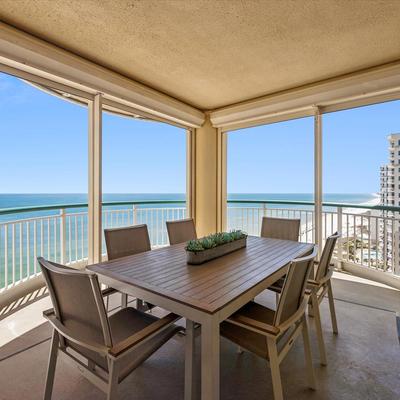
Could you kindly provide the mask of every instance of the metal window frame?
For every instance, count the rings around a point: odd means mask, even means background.
[[[186,185],[187,209],[190,216],[195,216],[195,141],[193,137],[195,133],[195,129],[161,118],[137,109],[128,105],[104,98],[103,93],[89,93],[61,83],[0,63],[0,73],[4,73],[23,80],[32,85],[38,89],[67,101],[88,107],[88,228],[88,264],[101,262],[102,246],[102,112],[108,112],[122,116],[162,123],[178,127],[186,130]]]

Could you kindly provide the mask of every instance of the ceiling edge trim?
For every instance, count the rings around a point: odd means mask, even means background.
[[[278,115],[292,114],[301,115],[299,111],[304,110],[304,116],[309,115],[309,108],[317,106],[324,110],[328,111],[336,110],[363,105],[376,102],[376,98],[399,98],[400,92],[400,62],[391,63],[313,84],[266,96],[209,112],[210,118],[214,127],[220,127],[227,131],[230,127],[236,129],[259,124],[268,119],[275,120]]]
[[[121,101],[130,104],[137,109],[164,119],[173,121],[179,124],[191,127],[198,127],[202,125],[205,117],[203,112],[189,105],[128,78],[42,40],[0,21],[0,62],[14,68],[37,75],[50,80],[90,93],[102,93],[104,97],[117,102]]]

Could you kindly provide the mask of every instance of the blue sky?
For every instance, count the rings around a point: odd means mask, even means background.
[[[0,73],[0,133],[1,137],[0,158],[0,193],[87,193],[88,112],[86,108],[47,94],[15,78]],[[108,193],[184,193],[186,186],[186,136],[185,130],[164,124],[136,120],[103,113],[103,192]]]
[[[10,76],[0,74],[0,193],[87,193],[87,109],[46,94]],[[185,189],[185,130],[163,124],[140,121],[104,114],[103,123],[103,191],[107,193],[183,193]],[[228,135],[228,193],[309,193],[313,191],[313,118],[295,120],[232,132]],[[386,136],[392,132],[400,132],[400,101],[323,115],[324,144],[324,193],[371,193],[379,190],[379,166],[387,161],[388,147]]]
[[[228,137],[228,193],[258,192],[263,193],[313,193],[313,117],[294,120],[231,132]],[[323,189],[325,193],[373,193],[379,191],[379,166],[387,162],[388,152],[387,134],[400,132],[400,101],[396,101],[333,113],[323,114]]]

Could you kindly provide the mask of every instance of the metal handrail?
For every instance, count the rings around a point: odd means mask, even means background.
[[[46,205],[38,206],[24,207],[10,208],[0,209],[0,215],[3,215],[19,213],[24,213],[42,211],[53,210],[66,209],[87,208],[89,204],[85,203],[76,203],[74,204],[64,204]],[[107,202],[103,202],[102,205],[105,206],[134,205],[157,204],[184,204],[187,202],[183,200],[150,200],[148,201],[129,201]]]
[[[372,209],[384,211],[400,212],[400,207],[396,206],[367,205],[360,204],[328,202],[324,202],[321,204],[325,207],[357,208],[362,209]],[[248,200],[245,199],[241,200],[228,200],[227,203],[253,204],[278,204],[301,205],[314,206],[315,203],[312,201],[303,201],[281,200]]]
[[[25,207],[10,208],[0,209],[0,215],[34,212],[40,211],[64,209],[87,208],[89,204],[85,203],[78,203],[74,204],[60,204]],[[274,200],[268,199],[263,200],[235,199],[231,199],[227,201],[230,204],[277,204],[298,205],[313,206],[315,202],[311,201]],[[393,212],[400,212],[400,207],[394,206],[369,205],[345,203],[323,202],[322,206],[326,207],[368,209]],[[177,204],[185,204],[186,200],[147,200],[145,201],[127,201],[105,202],[102,203],[103,206],[138,205]]]

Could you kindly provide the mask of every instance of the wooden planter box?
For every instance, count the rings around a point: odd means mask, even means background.
[[[187,264],[197,265],[202,264],[213,259],[217,258],[235,251],[240,249],[246,247],[247,243],[247,237],[240,239],[209,249],[198,252],[194,252],[186,251],[187,255]]]

